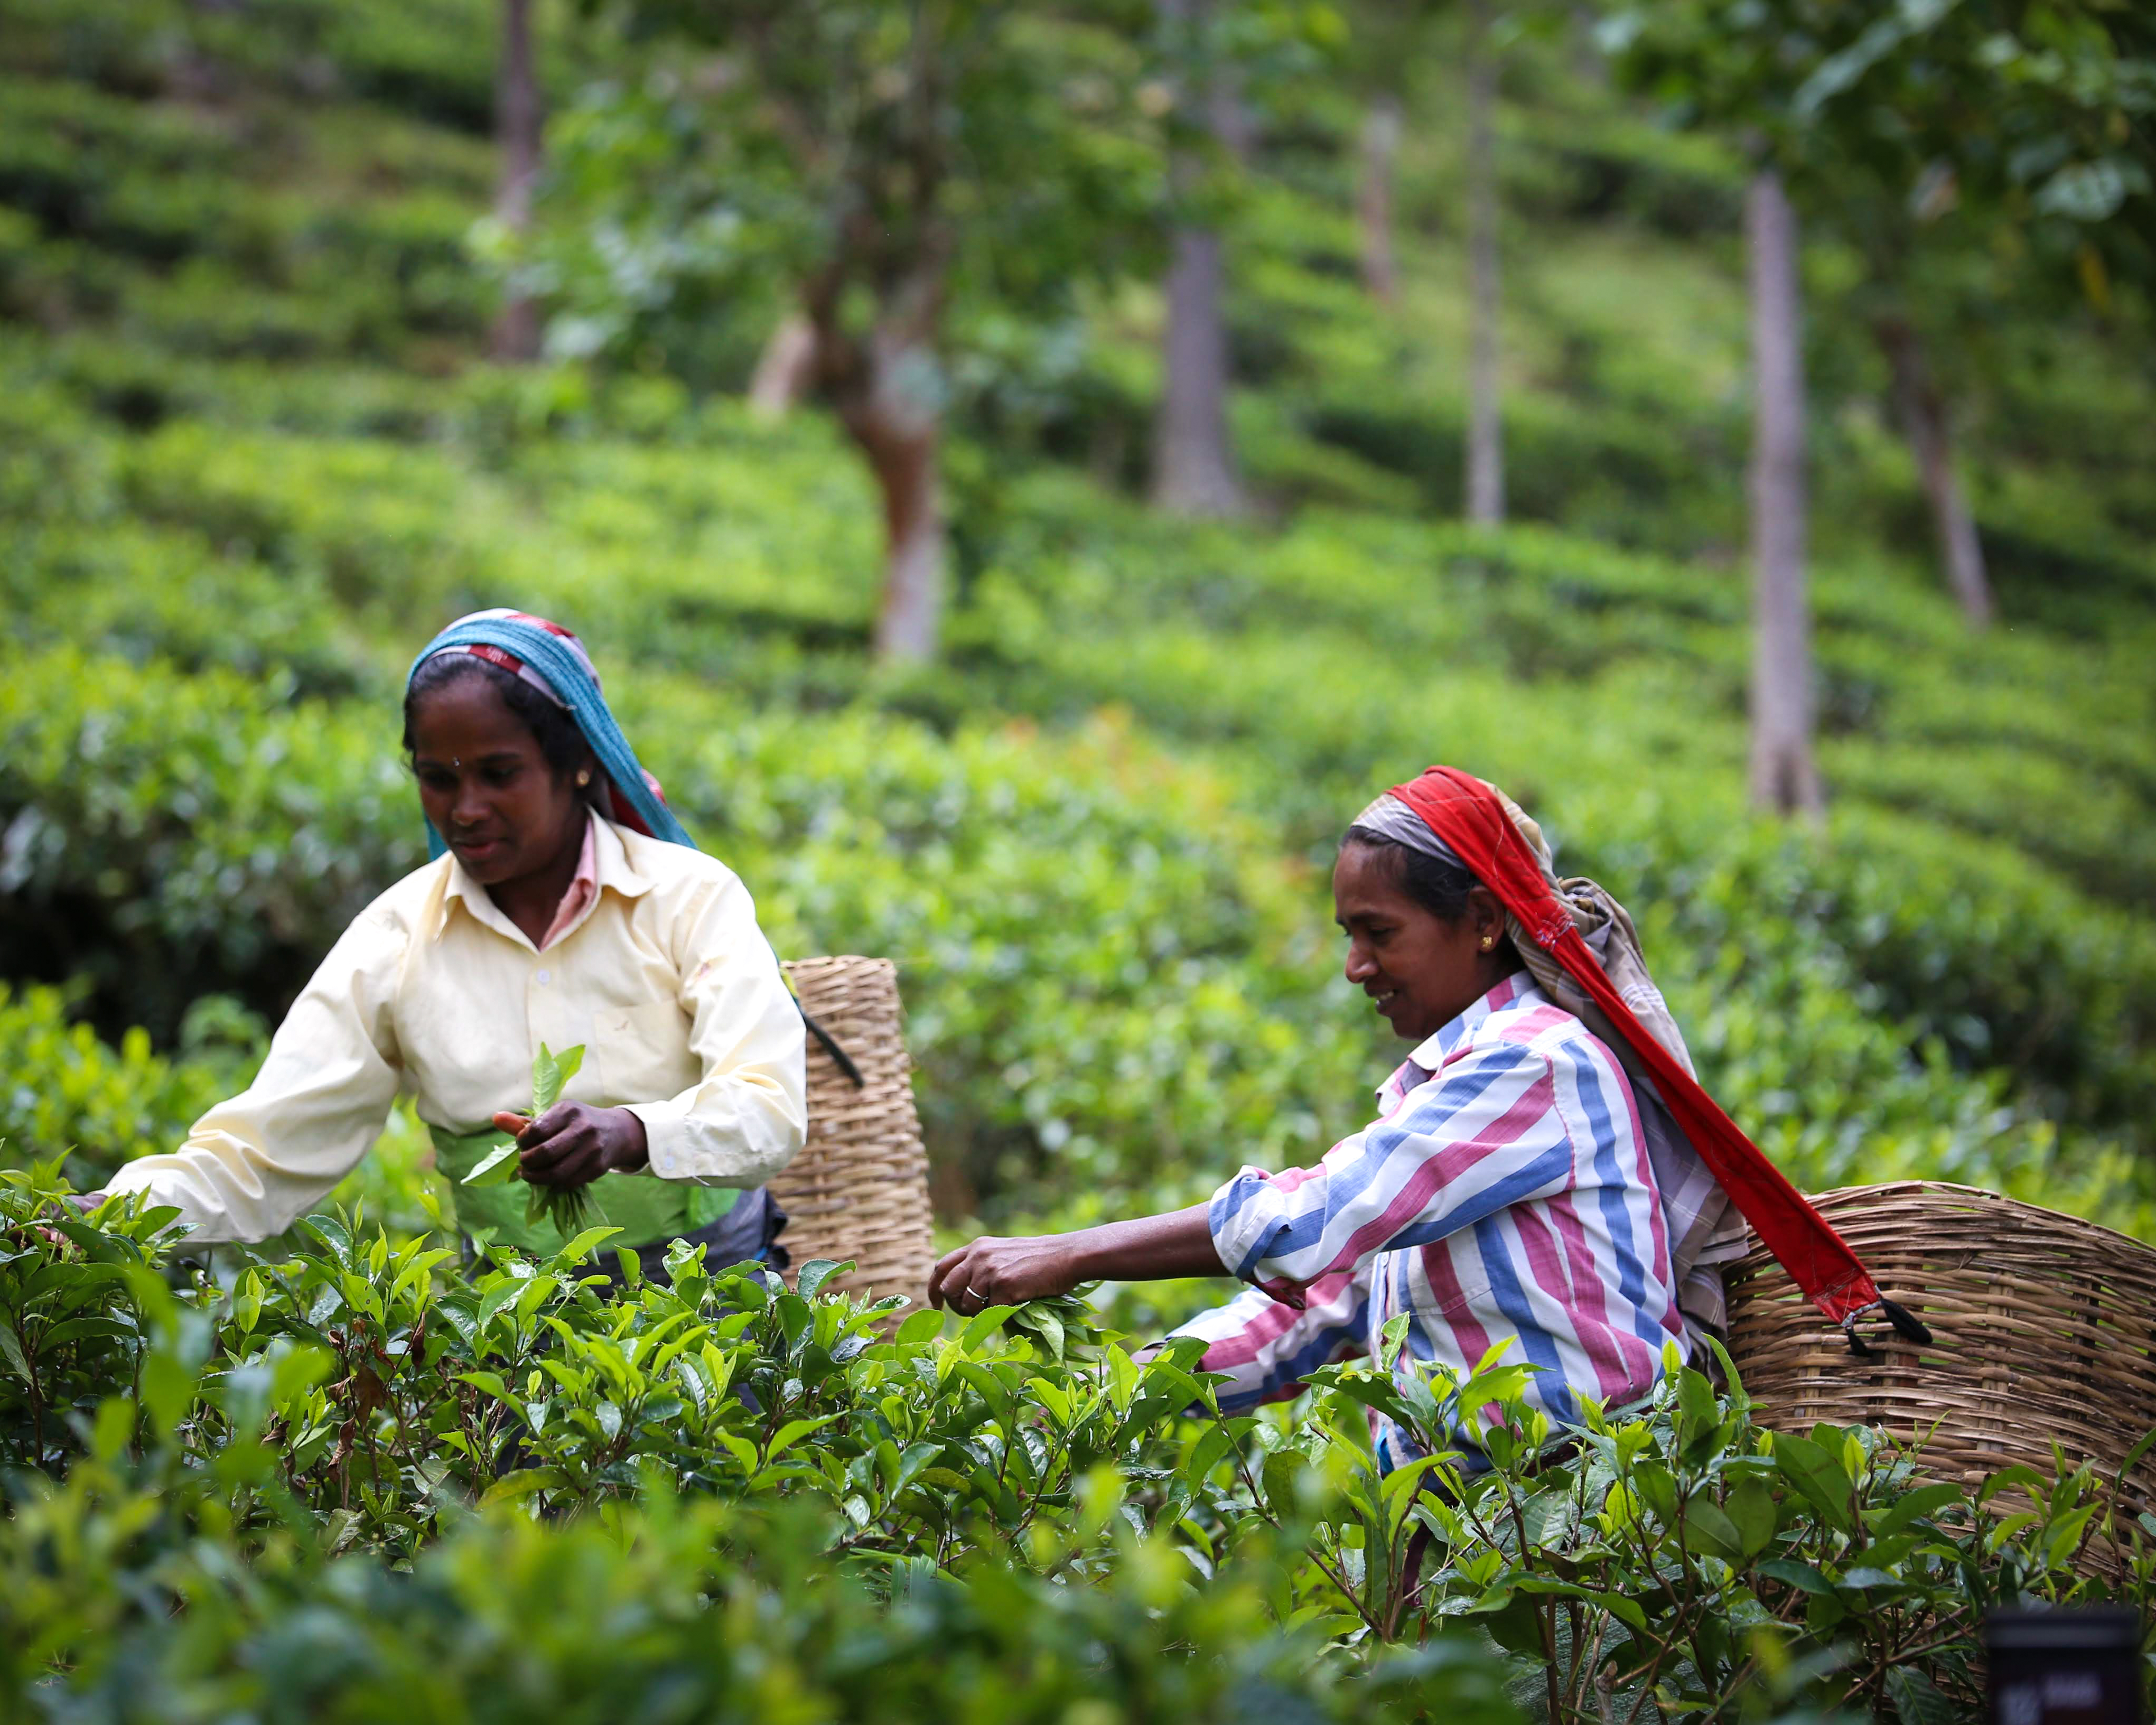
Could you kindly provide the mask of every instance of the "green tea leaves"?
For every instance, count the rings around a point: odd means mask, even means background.
[[[532,1113],[534,1119],[554,1106],[570,1079],[580,1070],[585,1050],[581,1044],[554,1055],[543,1040],[532,1066]]]
[[[508,1183],[520,1177],[518,1147],[514,1142],[504,1143],[490,1153],[466,1174],[459,1183],[465,1186],[483,1187]]]

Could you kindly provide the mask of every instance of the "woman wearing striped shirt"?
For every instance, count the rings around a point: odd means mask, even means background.
[[[1684,1355],[1721,1316],[1714,1261],[1743,1244],[1742,1223],[1647,1084],[1637,1088],[1613,1048],[1553,993],[1594,1013],[1492,891],[1403,798],[1406,786],[1368,808],[1342,839],[1332,878],[1337,919],[1347,938],[1346,974],[1413,1051],[1378,1091],[1376,1117],[1310,1167],[1273,1174],[1245,1168],[1200,1206],[1041,1239],[978,1240],[938,1263],[931,1296],[962,1312],[1065,1291],[1084,1281],[1234,1274],[1250,1287],[1183,1327],[1209,1343],[1204,1368],[1229,1376],[1219,1399],[1230,1409],[1289,1395],[1315,1368],[1359,1350],[1376,1358],[1387,1320],[1404,1313],[1411,1358],[1466,1372],[1499,1341],[1537,1371],[1529,1394],[1559,1423],[1578,1423],[1581,1394],[1620,1404],[1650,1389],[1671,1343]],[[1534,825],[1486,785],[1456,776],[1512,816],[1553,895],[1625,957],[1626,997],[1681,1059],[1681,1043],[1636,957],[1629,919],[1590,883],[1557,883]],[[1527,968],[1524,947],[1549,974],[1548,989]]]

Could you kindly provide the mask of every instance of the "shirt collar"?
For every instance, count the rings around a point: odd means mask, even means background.
[[[1425,1072],[1435,1072],[1449,1057],[1470,1040],[1478,1028],[1494,1013],[1541,1000],[1531,974],[1523,968],[1512,974],[1444,1025],[1415,1049],[1408,1060]]]
[[[634,866],[621,828],[593,811],[589,818],[588,840],[597,889],[593,903],[609,890],[625,899],[634,899],[650,891],[653,882]],[[453,853],[447,853],[448,873],[444,890],[442,911],[433,934],[438,942],[447,931],[451,913],[459,905],[477,922],[530,948],[531,942],[501,911],[485,888],[465,871]]]

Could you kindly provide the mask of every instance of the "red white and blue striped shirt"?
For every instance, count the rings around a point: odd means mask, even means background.
[[[1376,1361],[1385,1322],[1407,1313],[1408,1358],[1469,1371],[1494,1342],[1516,1337],[1509,1359],[1538,1367],[1527,1395],[1560,1424],[1579,1423],[1578,1393],[1614,1405],[1646,1393],[1660,1375],[1664,1343],[1685,1347],[1661,1203],[1630,1081],[1608,1047],[1517,973],[1421,1044],[1378,1091],[1378,1119],[1333,1147],[1317,1167],[1272,1174],[1245,1168],[1211,1199],[1209,1225],[1224,1266],[1255,1286],[1181,1328],[1210,1343],[1203,1368],[1233,1378],[1219,1392],[1229,1411],[1291,1395],[1310,1371],[1361,1349]],[[1384,1432],[1385,1451],[1397,1460],[1414,1453],[1402,1435]]]

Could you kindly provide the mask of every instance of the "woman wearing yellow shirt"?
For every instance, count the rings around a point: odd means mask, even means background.
[[[653,1269],[674,1237],[706,1245],[713,1266],[760,1256],[783,1266],[775,1236],[785,1221],[762,1187],[798,1152],[805,1131],[803,1025],[742,883],[724,865],[696,850],[616,727],[581,643],[545,619],[500,610],[475,614],[442,632],[414,663],[405,701],[405,739],[435,859],[388,890],[351,925],[287,1014],[252,1086],[203,1116],[179,1150],[127,1164],[108,1188],[177,1205],[196,1241],[258,1240],[284,1229],[321,1198],[367,1153],[399,1090],[409,1092],[453,1183],[512,1132],[525,1180],[559,1189],[589,1186],[602,1219]],[[465,1229],[542,1253],[564,1243],[550,1221],[526,1222],[525,1193],[513,1183],[454,1189]],[[533,1121],[521,1116],[541,1044],[586,1050],[560,1101]]]

